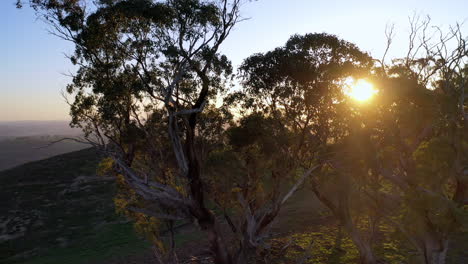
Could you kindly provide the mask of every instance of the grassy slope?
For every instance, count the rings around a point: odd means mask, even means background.
[[[86,263],[101,259],[129,254],[147,246],[134,233],[131,225],[115,215],[112,200],[114,185],[111,181],[107,181],[94,177],[96,168],[99,158],[92,149],[88,149],[49,158],[45,160],[29,163],[0,173],[0,235],[23,233],[23,235],[16,238],[5,241],[0,240],[0,263],[38,263]]]
[[[99,159],[93,151],[88,149],[55,157],[45,160],[31,163],[0,173],[0,235],[5,215],[11,218],[15,214],[21,219],[32,219],[30,223],[22,225],[27,227],[27,232],[21,237],[0,244],[0,263],[52,264],[57,263],[79,264],[84,263],[129,263],[133,258],[125,258],[133,254],[140,261],[139,255],[148,254],[148,245],[136,236],[130,223],[124,222],[114,214],[112,203],[113,183],[106,181],[76,183],[79,176],[94,175],[96,165]],[[334,220],[306,188],[291,199],[282,212],[279,220],[273,228],[274,237],[273,248],[277,247],[281,252],[277,259],[279,263],[290,263],[308,255],[307,263],[355,263],[358,257],[356,249],[344,231],[340,233]],[[468,236],[466,232],[458,235],[451,245],[448,263],[467,263]],[[189,227],[176,236],[185,252],[192,246],[196,251],[196,246],[205,243],[203,235]],[[384,241],[378,256],[384,256],[391,263],[413,263],[407,261],[407,252],[399,252],[397,244]],[[289,241],[293,241],[286,252],[280,250]],[[23,259],[18,258],[18,252],[24,255]],[[131,263],[150,263],[145,260]]]
[[[295,263],[302,259],[304,264],[345,264],[359,262],[359,253],[356,247],[344,230],[339,228],[336,220],[326,208],[320,204],[312,193],[305,188],[290,199],[281,212],[279,219],[273,230],[276,234],[273,240],[273,254],[278,254],[275,263],[282,264]],[[413,264],[420,263],[418,253],[389,223],[382,222],[380,226],[381,233],[373,246],[377,257],[385,259],[386,264]],[[468,230],[462,229],[461,231],[453,235],[447,258],[447,264],[455,264],[468,263]],[[280,250],[286,244],[290,244],[287,251]]]

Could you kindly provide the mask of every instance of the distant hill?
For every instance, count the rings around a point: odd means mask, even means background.
[[[115,186],[112,179],[96,176],[95,171],[100,159],[94,149],[86,149],[58,156],[30,163],[0,172],[0,263],[45,263],[49,264],[58,263],[82,263],[101,258],[108,258],[121,254],[128,255],[136,248],[146,248],[144,242],[137,238],[132,229],[131,225],[115,214],[112,199]]]
[[[57,143],[45,148],[40,148],[47,145],[51,142],[66,137],[75,137],[82,134],[81,130],[69,127],[68,121],[9,121],[7,122],[0,122],[0,171],[32,161],[38,160],[65,153],[75,151],[89,147],[88,145],[79,143],[72,141],[64,141]]]
[[[2,140],[0,140],[0,171],[7,169],[32,161],[43,159],[57,155],[79,150],[90,147],[89,145],[67,140],[68,141],[63,141],[47,146],[49,143],[65,137],[69,137],[69,135],[57,135],[53,136],[45,135],[43,136],[30,136],[10,138]]]
[[[69,121],[63,121],[59,120],[57,121],[0,121],[0,139],[15,137],[24,137],[46,135],[65,135],[76,136],[82,134],[81,130],[77,128],[71,128],[69,125]]]

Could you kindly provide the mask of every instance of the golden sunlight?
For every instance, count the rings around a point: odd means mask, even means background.
[[[359,79],[351,84],[350,87],[346,93],[345,91],[346,94],[356,100],[361,102],[366,101],[373,97],[377,92],[374,88],[373,84],[363,79]]]

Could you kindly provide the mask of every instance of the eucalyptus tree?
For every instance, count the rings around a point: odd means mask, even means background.
[[[464,221],[463,207],[466,203],[467,141],[466,115],[467,101],[464,94],[466,87],[466,65],[468,57],[466,40],[459,27],[454,27],[445,35],[438,27],[435,32],[429,32],[429,20],[420,21],[412,19],[408,56],[402,59],[395,60],[389,65],[383,63],[377,72],[376,84],[380,87],[379,98],[374,104],[372,120],[361,119],[367,130],[363,146],[376,155],[367,159],[368,167],[380,187],[368,193],[372,198],[374,205],[385,219],[396,226],[420,252],[422,263],[445,263],[451,237]]]
[[[350,156],[358,155],[355,150],[347,148],[355,123],[355,116],[346,97],[344,88],[351,78],[355,79],[368,77],[373,64],[372,58],[352,44],[329,34],[307,34],[293,36],[284,46],[263,54],[256,54],[246,59],[240,69],[243,82],[243,90],[236,95],[244,108],[263,112],[272,118],[272,122],[276,122],[288,129],[291,136],[289,157],[295,161],[296,168],[307,168],[318,164],[322,171],[310,179],[311,187],[318,197],[336,216],[354,241],[360,252],[362,263],[376,263],[376,258],[373,252],[371,241],[366,239],[355,220],[356,216],[363,215],[361,206],[352,206],[359,199],[365,199],[358,190],[360,175],[366,172],[356,169],[350,172]]]
[[[240,68],[243,87],[242,91],[231,96],[240,101],[243,108],[261,111],[272,117],[278,117],[277,121],[292,130],[296,136],[294,144],[294,154],[304,162],[309,161],[312,156],[309,152],[316,153],[320,146],[330,140],[337,139],[345,133],[346,129],[341,125],[344,119],[340,111],[346,103],[343,87],[350,77],[366,76],[372,63],[371,57],[362,52],[353,44],[339,39],[334,35],[324,34],[307,34],[303,36],[296,35],[291,37],[285,46],[263,54],[255,54],[246,59]]]
[[[232,259],[219,228],[218,222],[212,211],[207,209],[202,174],[201,150],[199,144],[199,115],[226,87],[225,82],[233,71],[229,60],[219,52],[219,48],[239,21],[240,0],[207,1],[203,0],[170,0],[164,1],[142,0],[29,0],[29,4],[36,10],[41,18],[51,24],[54,34],[75,44],[75,51],[69,60],[79,67],[67,91],[74,96],[71,106],[72,125],[80,127],[85,131],[87,141],[103,150],[111,157],[118,172],[135,193],[146,200],[145,207],[133,209],[163,220],[193,219],[206,233],[217,263],[232,263]],[[167,149],[172,149],[172,160],[168,163],[166,153]],[[162,170],[157,167],[163,162],[168,164]],[[163,261],[175,261],[172,257]]]
[[[235,241],[239,245],[236,256],[239,263],[250,263],[249,259],[262,256],[268,264],[272,260],[268,258],[270,246],[268,239],[272,236],[270,231],[282,208],[304,182],[319,166],[301,168],[297,167],[297,161],[292,158],[292,142],[293,136],[290,130],[272,117],[259,112],[253,112],[242,116],[228,127],[224,134],[225,140],[223,144],[209,156],[207,168],[207,178],[214,201],[221,210],[234,235]]]

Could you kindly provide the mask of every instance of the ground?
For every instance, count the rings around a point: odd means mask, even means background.
[[[115,186],[112,179],[95,176],[96,165],[101,158],[92,150],[87,149],[23,165],[0,173],[0,263],[51,264],[108,264],[153,263],[150,244],[135,234],[132,223],[115,214],[112,199]],[[265,258],[271,263],[285,264],[290,263],[356,263],[358,258],[358,252],[344,231],[339,229],[335,220],[305,186],[286,204],[272,230],[271,249],[259,254],[259,262]],[[179,255],[188,263],[209,263],[206,237],[192,225],[184,225],[177,230],[176,240],[179,246]],[[409,250],[402,251],[398,238],[389,226],[382,225],[386,230],[385,235],[379,237],[378,254],[386,259],[387,263],[411,263],[415,253],[410,247],[402,245]],[[448,262],[453,264],[468,263],[468,230],[457,234],[452,242]],[[224,230],[229,237],[230,231],[226,226]]]

